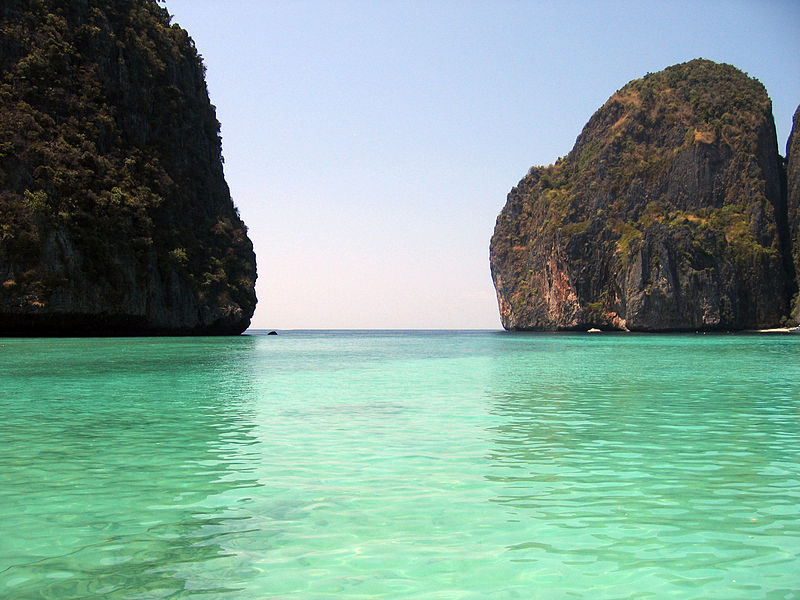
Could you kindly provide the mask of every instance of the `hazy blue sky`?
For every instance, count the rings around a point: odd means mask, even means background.
[[[781,154],[800,98],[800,1],[783,1],[599,2],[436,1],[166,0],[175,21],[189,31],[206,63],[209,92],[222,125],[226,178],[255,245],[258,262],[258,305],[252,326],[266,328],[500,328],[488,263],[488,246],[496,218],[509,191],[534,164],[548,164],[569,152],[582,127],[607,98],[630,80],[698,56],[733,64],[763,82],[772,98]]]

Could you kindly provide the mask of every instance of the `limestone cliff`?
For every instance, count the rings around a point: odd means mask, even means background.
[[[798,106],[793,119],[793,127],[787,144],[786,155],[787,195],[789,229],[792,242],[792,254],[795,273],[800,276],[800,106]],[[800,323],[800,294],[796,294],[793,300],[792,307],[793,323]]]
[[[632,81],[615,94],[588,121],[570,154],[547,167],[534,167],[511,192],[498,218],[489,254],[504,328],[515,330],[627,329],[644,331],[740,329],[777,325],[786,314],[792,287],[785,201],[771,103],[762,85],[733,67],[699,59]]]
[[[219,125],[207,94],[202,61],[186,31],[171,23],[168,13],[153,0],[72,1],[42,0],[1,0],[0,5],[0,255],[0,334],[235,334],[247,328],[255,306],[255,255],[245,227],[234,208],[223,174]]]

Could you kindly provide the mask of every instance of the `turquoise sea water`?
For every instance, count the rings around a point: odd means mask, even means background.
[[[800,598],[800,336],[514,335],[490,332],[289,332],[281,335],[188,339],[0,339],[0,599],[301,598],[481,599],[486,598]]]

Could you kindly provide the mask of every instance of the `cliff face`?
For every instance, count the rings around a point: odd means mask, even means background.
[[[202,62],[188,34],[153,0],[112,0],[101,4],[84,0],[3,0],[0,4],[0,211],[3,216],[0,234],[0,334],[238,334],[248,326],[255,307],[255,257],[245,227],[233,205],[223,174],[219,125],[207,93]]]
[[[793,127],[787,144],[786,155],[788,222],[792,246],[792,254],[795,273],[800,276],[800,106],[798,106],[793,119]],[[794,322],[800,323],[800,293],[793,298],[792,309],[792,315]]]
[[[781,167],[770,101],[762,85],[731,66],[697,59],[633,81],[617,92],[594,114],[578,138],[572,152],[549,167],[534,167],[511,192],[498,219],[490,247],[491,267],[504,328],[517,330],[624,329],[646,331],[756,328],[778,324],[786,313],[793,283],[787,258],[789,245]]]

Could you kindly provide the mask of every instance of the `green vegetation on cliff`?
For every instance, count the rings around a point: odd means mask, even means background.
[[[5,0],[0,7],[0,215],[0,330],[22,333],[52,330],[106,332],[232,333],[245,329],[254,310],[255,257],[245,227],[234,208],[223,176],[219,124],[207,95],[202,61],[186,31],[171,23],[167,11],[152,0],[114,0],[100,4],[86,0]]]
[[[570,154],[548,167],[534,167],[511,193],[497,223],[491,250],[493,272],[504,326],[513,329],[573,329],[596,327],[654,330],[744,328],[777,324],[786,313],[793,282],[781,171],[770,101],[762,85],[732,66],[699,59],[632,81],[612,96],[589,120]]]

